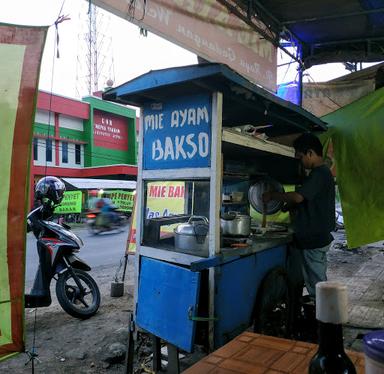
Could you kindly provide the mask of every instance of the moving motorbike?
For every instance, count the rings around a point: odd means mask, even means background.
[[[121,213],[117,208],[113,207],[109,212],[104,212],[100,210],[96,209],[91,211],[86,214],[87,222],[86,220],[88,229],[91,234],[95,235],[99,234],[103,232],[107,232],[116,230],[121,231],[126,224],[127,220],[126,216]]]
[[[39,265],[31,292],[25,295],[25,307],[30,308],[50,306],[51,302],[50,284],[53,277],[56,281],[56,296],[61,307],[71,316],[82,319],[86,319],[97,313],[100,303],[100,291],[95,281],[87,272],[92,269],[76,255],[83,245],[82,239],[70,231],[70,227],[64,224],[60,225],[48,220],[53,214],[54,207],[61,201],[65,187],[59,179],[54,177],[45,177],[43,183],[50,185],[50,189],[55,191],[49,191],[44,187],[43,204],[30,212],[27,219],[28,225],[28,232],[32,230],[37,240],[37,250],[39,257]],[[36,187],[37,191],[41,187],[38,182]]]

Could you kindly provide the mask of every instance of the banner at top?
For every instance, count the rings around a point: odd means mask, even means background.
[[[144,106],[143,115],[143,135],[144,139],[143,164],[143,168],[148,170],[208,167],[210,166],[211,128],[211,96],[207,94],[180,97],[161,103],[152,104]]]
[[[216,0],[139,0],[131,3],[121,0],[94,0],[95,4],[115,14],[157,34],[212,62],[224,63],[254,83],[258,84],[272,91],[276,91],[277,67],[277,49],[257,33],[254,29],[231,12]],[[260,26],[268,32],[265,25]]]
[[[33,119],[37,94],[38,76],[47,27],[25,27],[12,25],[0,24],[0,125],[1,129],[0,146],[1,154],[0,177],[1,182],[0,195],[0,360],[24,350],[24,284],[26,223],[28,193],[30,152],[33,132]]]

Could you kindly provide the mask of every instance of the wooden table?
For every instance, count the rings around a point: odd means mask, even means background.
[[[280,373],[307,374],[309,362],[317,350],[317,345],[309,343],[261,335],[249,332],[244,332],[236,338],[198,362],[182,373],[187,374],[203,374],[207,373],[216,374],[232,374],[236,373],[259,374],[276,374]],[[364,356],[361,352],[346,351],[356,368],[357,373],[365,373],[364,366]]]

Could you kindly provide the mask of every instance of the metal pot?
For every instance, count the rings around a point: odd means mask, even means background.
[[[222,215],[221,220],[221,227],[223,236],[228,236],[247,237],[250,235],[251,229],[251,217],[248,215],[244,215],[237,212],[232,212],[232,211]]]
[[[175,238],[175,248],[182,251],[193,252],[208,252],[209,245],[208,238],[209,223],[207,218],[203,216],[191,216],[187,223],[183,223],[178,225],[174,230]]]

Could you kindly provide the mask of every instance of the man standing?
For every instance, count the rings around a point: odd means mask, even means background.
[[[326,254],[333,239],[331,232],[335,227],[335,193],[333,177],[329,169],[324,163],[322,146],[320,140],[314,135],[310,133],[304,133],[294,141],[295,157],[301,160],[303,167],[310,172],[301,185],[293,192],[282,193],[276,192],[266,192],[263,196],[264,203],[274,200],[285,202],[284,209],[291,212],[294,234],[294,248],[291,254],[300,260],[305,285],[311,299],[315,299],[315,286],[317,282],[326,281],[327,259]]]

